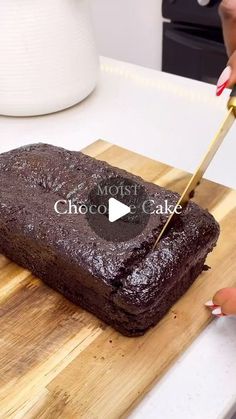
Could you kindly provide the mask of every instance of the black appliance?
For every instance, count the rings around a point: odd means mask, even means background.
[[[215,84],[226,65],[228,60],[224,44],[220,19],[218,12],[218,8],[221,0],[163,0],[162,5],[162,13],[164,18],[170,20],[163,23],[163,43],[162,70],[171,73]]]

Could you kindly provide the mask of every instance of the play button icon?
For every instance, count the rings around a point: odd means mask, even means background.
[[[109,221],[112,223],[118,220],[124,216],[130,213],[131,211],[130,207],[126,205],[114,198],[110,198],[108,202],[109,202],[108,208],[109,214]]]
[[[87,221],[89,225],[96,234],[98,236],[106,241],[119,242],[129,241],[139,235],[144,230],[148,223],[150,215],[143,211],[143,204],[148,198],[145,188],[142,184],[133,179],[128,178],[121,176],[108,177],[94,183],[94,187],[90,191],[86,205],[89,210],[86,215]]]

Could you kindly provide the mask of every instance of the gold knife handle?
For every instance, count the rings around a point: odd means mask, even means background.
[[[235,115],[236,117],[236,86],[235,84],[231,92],[229,101],[228,102],[228,108],[230,109],[231,107],[234,108]]]

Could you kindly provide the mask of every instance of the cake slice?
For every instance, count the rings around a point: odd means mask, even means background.
[[[86,215],[64,214],[55,212],[55,202],[70,200],[74,203],[87,202],[91,191],[98,183],[112,178],[123,177],[142,186],[155,203],[163,206],[166,201],[175,205],[179,196],[175,193],[148,182],[123,170],[113,167],[106,163],[87,156],[80,152],[74,152],[45,144],[33,144],[0,155],[0,252],[23,267],[28,269],[51,287],[61,293],[70,300],[89,311],[127,336],[139,336],[161,319],[170,308],[186,291],[205,268],[205,260],[216,244],[219,234],[219,225],[209,212],[190,202],[160,242],[156,250],[152,251],[153,245],[169,214],[151,214],[147,224],[140,234],[126,241],[108,241],[98,235],[91,226]]]

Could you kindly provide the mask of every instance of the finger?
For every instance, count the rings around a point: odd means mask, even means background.
[[[222,307],[221,308],[222,313],[229,315],[232,314],[236,314],[236,288],[225,288],[220,290],[214,295],[213,300],[214,305]]]
[[[215,305],[222,306],[230,297],[233,291],[234,293],[236,290],[235,288],[224,288],[218,291],[217,291],[213,298],[213,302]]]
[[[221,308],[223,313],[227,315],[236,315],[236,292],[235,295],[232,295],[229,300],[224,303]]]
[[[221,19],[223,28],[224,38],[227,50],[229,57],[236,49],[236,5],[235,0],[222,0],[219,7],[219,12]]]

